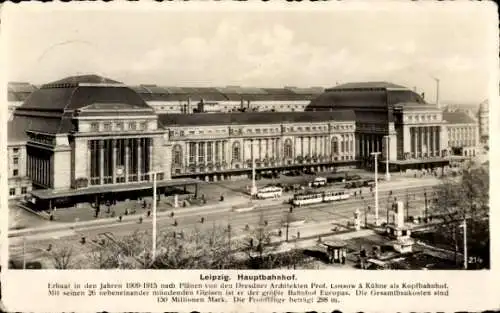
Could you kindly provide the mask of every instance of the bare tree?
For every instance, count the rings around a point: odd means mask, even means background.
[[[64,246],[53,249],[49,252],[48,253],[48,254],[52,261],[55,269],[70,269],[72,268],[74,264],[73,256],[73,248],[70,246]]]
[[[489,233],[485,234],[484,228],[488,229],[489,205],[489,174],[486,168],[475,168],[469,167],[464,170],[462,177],[445,178],[438,187],[436,193],[436,199],[433,205],[433,210],[439,217],[441,223],[438,224],[436,231],[443,237],[442,241],[452,246],[456,256],[461,250],[463,234],[463,229],[459,226],[467,220],[468,240],[470,246],[474,248],[480,247],[481,253],[487,253],[489,258]]]

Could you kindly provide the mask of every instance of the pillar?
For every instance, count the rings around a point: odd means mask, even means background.
[[[207,165],[208,159],[208,142],[205,142],[204,145],[204,162],[205,166]],[[205,172],[206,170],[206,169],[205,167]]]
[[[134,140],[138,141],[137,142],[137,178],[138,176],[137,181],[141,181],[142,170],[141,167],[142,157],[141,152],[142,154],[141,144],[141,140],[142,139],[138,138]]]
[[[116,183],[116,167],[117,149],[117,141],[118,140],[114,139],[112,141],[112,182],[113,184]]]
[[[431,150],[431,127],[426,127],[426,139],[427,151],[427,155],[430,156]]]
[[[363,156],[367,155],[365,154],[366,152],[365,148],[364,135],[360,135],[361,152],[361,156],[365,157]]]
[[[88,185],[92,184],[91,183],[91,175],[92,171],[91,166],[92,162],[91,161],[91,141],[87,141],[87,173]],[[28,158],[28,162],[29,164],[32,158]],[[31,168],[31,164],[30,163],[27,168]]]
[[[125,147],[125,182],[129,182],[129,156],[130,152],[129,143],[129,139],[125,139],[124,141]]]
[[[434,150],[436,155],[439,156],[440,156],[439,138],[439,126],[435,126],[434,129]]]
[[[148,153],[149,151],[148,159],[148,163],[149,177],[152,182],[153,178],[153,173],[155,169],[153,167],[153,140],[152,138],[148,138],[147,140],[148,144]]]
[[[99,140],[99,179],[100,185],[104,184],[104,142],[103,140]]]
[[[412,157],[415,158],[417,157],[417,151],[418,153],[417,144],[418,144],[417,137],[417,128],[415,127],[411,127],[411,131],[412,149]]]

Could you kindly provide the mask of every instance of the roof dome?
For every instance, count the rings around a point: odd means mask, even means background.
[[[93,109],[112,110],[140,109],[153,111],[153,109],[133,90],[119,82],[103,77],[95,75],[82,75],[69,77],[44,85],[39,89],[34,91],[14,113],[13,122],[19,124],[26,130],[40,131],[47,133],[66,133],[73,130],[73,125],[71,121],[76,111],[85,107],[92,107]]]
[[[386,109],[390,106],[398,104],[410,103],[427,104],[421,96],[408,88],[398,85],[386,82],[364,82],[360,83],[348,83],[324,90],[326,91],[315,99],[307,106],[306,111],[313,111],[330,110],[334,108],[375,108]]]

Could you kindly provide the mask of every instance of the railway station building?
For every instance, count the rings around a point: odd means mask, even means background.
[[[126,198],[135,193],[151,192],[153,172],[156,176],[159,192],[171,187],[196,187],[202,181],[213,181],[249,177],[254,161],[258,172],[278,172],[309,169],[315,171],[330,170],[339,166],[374,166],[370,152],[382,151],[381,162],[389,161],[392,169],[432,166],[440,166],[449,163],[450,145],[473,147],[477,140],[477,123],[457,115],[446,115],[419,95],[401,86],[385,83],[361,83],[340,85],[314,97],[308,92],[300,96],[300,89],[293,93],[279,89],[241,90],[237,93],[223,93],[224,89],[185,89],[169,99],[175,101],[212,103],[223,100],[244,103],[255,101],[275,101],[286,108],[287,102],[308,101],[304,112],[262,112],[162,113],[154,109],[137,90],[114,80],[92,75],[66,78],[43,86],[31,93],[14,112],[8,128],[9,158],[17,158],[17,165],[9,161],[9,183],[11,197],[29,194],[44,208],[51,208],[60,198],[69,199],[73,202],[100,201],[101,197],[115,199]],[[448,140],[448,129],[456,129],[457,139]],[[14,178],[24,186],[14,185]],[[167,100],[169,90],[163,89]]]

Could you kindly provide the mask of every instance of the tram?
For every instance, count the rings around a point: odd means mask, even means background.
[[[341,190],[331,190],[327,191],[311,191],[299,193],[294,194],[292,201],[293,206],[301,206],[321,203],[325,202],[329,202],[345,200],[350,198],[350,194],[348,192]]]

